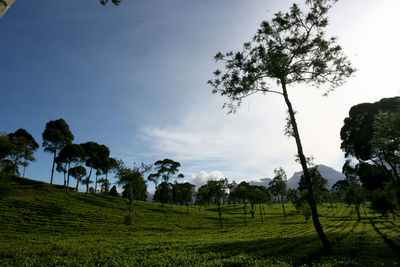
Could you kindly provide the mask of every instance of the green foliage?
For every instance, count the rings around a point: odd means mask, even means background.
[[[327,180],[321,176],[320,172],[318,171],[317,167],[312,167],[310,168],[309,169],[309,173],[311,178],[311,182],[314,194],[315,199],[317,203],[321,203],[324,199],[328,193],[328,191],[326,187],[327,183]],[[308,191],[304,175],[302,175],[299,184],[298,190],[303,193],[304,191],[306,199],[307,198],[309,198]]]
[[[118,6],[122,1],[120,0],[111,0],[111,1],[113,4]],[[100,0],[100,4],[104,6],[110,1],[108,0]]]
[[[154,182],[156,186],[159,191],[157,200],[158,198],[163,206],[167,199],[171,185],[169,183],[170,179],[180,179],[184,178],[183,174],[179,174],[180,163],[167,158],[166,159],[155,161],[154,165],[156,172],[149,175],[147,180]],[[158,187],[157,185],[161,178],[162,182]]]
[[[298,214],[292,205],[287,203],[288,217],[283,220],[279,205],[265,205],[265,224],[257,220],[248,220],[248,227],[243,226],[242,209],[229,205],[222,205],[224,228],[221,232],[218,227],[218,211],[216,206],[210,206],[207,215],[191,207],[189,216],[185,210],[173,205],[162,208],[157,203],[141,202],[135,206],[135,220],[130,224],[123,224],[131,218],[126,213],[127,200],[104,195],[90,194],[87,198],[80,193],[72,193],[68,195],[51,191],[40,191],[42,187],[34,189],[28,184],[19,194],[14,193],[0,201],[0,250],[1,266],[96,266],[244,266],[367,266],[397,266],[400,262],[398,252],[388,245],[382,235],[398,246],[400,242],[398,231],[400,222],[377,217],[367,205],[362,207],[365,219],[358,222],[353,210],[344,205],[335,205],[333,210],[325,206],[320,206],[321,222],[334,246],[334,253],[330,255],[322,253],[320,249],[320,242],[311,224],[305,223],[303,216]],[[43,189],[48,187],[47,183],[43,185]]]
[[[301,164],[310,196],[310,201],[315,227],[320,236],[326,250],[332,250],[319,222],[317,209],[311,184],[311,179],[308,173],[306,158],[304,154],[293,107],[288,95],[288,85],[307,83],[315,86],[328,85],[326,93],[343,84],[346,79],[355,71],[348,59],[343,54],[342,49],[336,42],[336,37],[326,38],[324,29],[328,24],[327,12],[337,0],[306,0],[306,11],[301,10],[297,4],[293,4],[287,13],[278,12],[270,22],[264,20],[251,42],[244,43],[242,51],[236,52],[216,53],[215,60],[223,63],[224,71],[218,70],[214,71],[214,78],[207,82],[213,87],[213,93],[228,97],[229,101],[223,105],[228,108],[229,113],[235,112],[245,97],[260,92],[264,94],[269,93],[274,93],[282,96],[288,110],[289,120],[285,132],[295,138],[299,160]]]
[[[53,121],[49,121],[46,125],[44,132],[42,134],[43,142],[42,146],[43,146],[45,151],[48,152],[54,153],[62,149],[66,145],[71,143],[75,139],[69,128],[68,124],[61,118]]]
[[[10,158],[14,163],[16,169],[20,165],[24,166],[23,176],[25,176],[25,168],[29,165],[29,161],[36,161],[33,155],[35,151],[39,148],[39,146],[31,135],[25,129],[20,128],[16,132],[8,134],[9,140],[11,141],[12,145],[11,149],[11,153],[9,153]],[[14,170],[14,174],[17,172]]]
[[[44,132],[42,134],[43,141],[42,145],[45,151],[53,154],[53,159],[50,184],[53,184],[53,179],[55,163],[56,158],[57,154],[65,145],[70,144],[75,139],[69,128],[68,124],[61,118],[57,120],[50,121],[46,124]]]

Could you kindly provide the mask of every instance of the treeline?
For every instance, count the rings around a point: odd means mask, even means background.
[[[108,173],[117,165],[116,159],[110,157],[110,150],[106,145],[102,145],[92,141],[79,144],[73,143],[74,137],[67,123],[62,119],[47,122],[42,135],[42,146],[45,152],[51,153],[53,158],[51,171],[50,184],[53,184],[54,170],[63,174],[65,190],[67,194],[70,189],[70,176],[76,180],[74,188],[77,192],[80,183],[86,186],[86,195],[89,191],[89,185],[95,182],[94,192],[101,192],[108,193],[110,183],[107,177]],[[0,159],[0,171],[6,173],[11,173],[15,175],[20,175],[19,166],[23,166],[23,177],[25,177],[25,169],[31,161],[35,160],[34,153],[40,147],[31,134],[24,129],[18,129],[17,132],[0,135],[0,148],[1,152]],[[104,178],[99,179],[99,175],[104,175]],[[93,182],[93,176],[96,176]]]
[[[122,186],[122,196],[130,199],[130,211],[129,222],[132,218],[133,202],[147,199],[147,182],[154,182],[155,190],[153,200],[160,202],[163,207],[166,202],[186,206],[189,213],[189,205],[196,204],[207,212],[207,205],[217,205],[220,221],[220,227],[222,227],[222,204],[242,205],[245,226],[250,215],[254,220],[257,206],[260,212],[260,219],[263,223],[263,203],[278,202],[282,205],[283,216],[286,217],[285,203],[292,202],[297,210],[308,221],[311,215],[310,198],[314,198],[317,203],[344,203],[354,206],[359,220],[361,220],[360,206],[367,202],[384,216],[396,219],[396,210],[400,203],[400,97],[383,99],[375,103],[364,103],[352,107],[341,131],[342,142],[341,147],[346,153],[347,160],[342,170],[347,179],[336,182],[330,190],[326,187],[327,181],[310,161],[308,171],[310,176],[313,191],[311,195],[303,175],[297,189],[287,189],[287,175],[282,167],[275,169],[273,179],[267,187],[250,185],[246,182],[230,182],[226,179],[211,181],[195,190],[195,185],[185,182],[180,182],[185,176],[179,171],[180,163],[167,158],[151,164],[143,164],[129,168],[120,160],[110,157],[109,147],[91,141],[79,144],[73,143],[74,137],[64,119],[47,122],[43,135],[42,148],[53,155],[50,183],[53,183],[54,170],[63,174],[66,194],[70,190],[78,191],[79,184],[85,185],[85,192],[108,194],[119,196],[116,185]],[[0,172],[20,175],[19,168],[23,166],[23,177],[28,163],[35,160],[34,155],[39,146],[32,136],[24,129],[19,129],[13,133],[0,135]],[[114,172],[117,181],[110,191],[109,172]],[[74,188],[70,187],[70,177],[76,180]],[[89,187],[93,182],[95,187]]]

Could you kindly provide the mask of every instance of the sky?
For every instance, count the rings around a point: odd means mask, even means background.
[[[236,114],[230,115],[221,106],[227,99],[211,93],[212,89],[207,83],[218,66],[213,59],[215,53],[240,50],[244,42],[250,41],[263,20],[270,20],[277,11],[287,11],[293,1],[265,0],[124,0],[119,7],[112,5],[102,6],[96,1],[61,0],[53,1],[42,0],[30,1],[18,0],[0,21],[0,132],[9,133],[23,127],[41,144],[41,135],[48,121],[62,118],[68,123],[77,143],[92,141],[109,146],[112,156],[124,160],[129,167],[135,162],[153,163],[159,159],[170,158],[181,163],[181,170],[186,180],[199,185],[210,179],[226,177],[232,181],[254,180],[273,176],[274,168],[283,167],[289,176],[302,168],[294,161],[296,152],[295,140],[284,136],[285,118],[285,103],[279,95],[254,95],[245,100]],[[326,97],[322,97],[323,91],[309,86],[297,85],[289,88],[289,95],[297,112],[299,128],[306,156],[313,156],[315,164],[324,164],[341,171],[345,156],[340,149],[340,130],[350,108],[354,105],[365,102],[373,102],[400,94],[399,73],[400,51],[399,18],[400,0],[341,0],[330,10],[327,34],[337,36],[339,43],[357,71],[346,83]],[[41,148],[35,153],[36,159],[26,170],[26,177],[49,182],[52,157]],[[55,173],[55,183],[63,183],[63,174]]]

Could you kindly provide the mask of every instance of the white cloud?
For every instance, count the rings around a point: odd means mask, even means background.
[[[221,172],[216,170],[209,173],[208,173],[205,171],[201,171],[196,175],[192,175],[190,179],[189,178],[189,182],[195,185],[196,185],[196,189],[197,189],[201,186],[207,183],[207,181],[212,180],[218,180],[222,178],[224,178],[224,176]]]
[[[220,110],[221,104],[220,98],[211,95],[205,96],[194,92],[212,90],[203,86],[205,79],[197,80],[205,72],[211,74],[216,67],[211,59],[208,64],[195,58],[190,60],[194,65],[189,68],[185,65],[177,65],[177,69],[186,71],[182,76],[188,78],[188,85],[184,81],[175,89],[192,96],[189,109],[186,104],[178,117],[174,118],[174,122],[166,121],[164,125],[150,123],[141,128],[140,138],[150,145],[150,152],[156,155],[168,155],[183,163],[182,169],[185,173],[196,174],[203,170],[219,170],[229,178],[238,180],[252,180],[272,176],[274,168],[282,166],[290,177],[294,171],[300,171],[300,166],[293,160],[297,151],[294,140],[283,136],[285,121],[285,104],[278,95],[255,95],[244,101],[237,114],[227,116],[225,110]],[[340,149],[340,130],[351,106],[364,102],[373,102],[385,97],[398,95],[397,64],[400,60],[400,53],[393,47],[400,41],[395,33],[398,19],[393,13],[396,9],[387,7],[398,5],[397,1],[386,1],[385,5],[375,1],[369,1],[369,6],[358,0],[353,3],[341,2],[332,10],[330,32],[335,35],[339,35],[339,42],[358,70],[355,75],[343,87],[339,88],[326,98],[321,96],[322,92],[314,88],[299,86],[288,89],[294,108],[298,113],[297,117],[304,150],[306,156],[315,156],[315,164],[324,164],[340,170],[344,155]],[[247,40],[242,33],[238,42],[243,43]],[[380,19],[372,20],[367,19],[372,13]],[[354,16],[357,20],[351,25],[348,18]],[[231,46],[231,42],[226,41],[223,46]],[[254,32],[255,28],[248,31]]]

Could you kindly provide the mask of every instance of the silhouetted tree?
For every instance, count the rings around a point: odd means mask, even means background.
[[[162,179],[163,183],[159,185],[160,187],[160,197],[162,205],[163,206],[164,206],[165,198],[167,193],[167,189],[166,187],[169,183],[170,179],[174,179],[172,178],[179,179],[184,178],[183,174],[179,174],[179,167],[181,166],[179,162],[176,162],[170,159],[166,158],[167,159],[160,160],[155,162],[154,165],[156,172],[151,174],[148,176],[148,180],[153,182],[157,185],[155,186],[158,187],[157,184],[160,179]]]
[[[25,177],[25,168],[29,165],[28,161],[35,161],[33,154],[39,147],[35,140],[30,133],[25,130],[21,128],[14,132],[15,133],[10,133],[8,136],[10,140],[13,144],[12,156],[14,161],[14,165],[18,168],[18,164],[23,166],[23,177]]]
[[[113,196],[119,197],[119,192],[118,194],[117,189],[115,185],[114,185],[108,193],[108,195]],[[95,190],[94,192],[96,192]]]
[[[314,194],[315,200],[317,203],[321,203],[325,196],[329,191],[326,187],[328,181],[324,178],[321,175],[316,166],[315,167],[311,167],[308,169],[311,179],[312,187]],[[307,186],[306,183],[305,177],[306,176],[302,175],[299,182],[298,188],[299,192],[304,193],[307,200],[310,196],[309,191]]]
[[[266,93],[274,93],[282,96],[288,109],[290,128],[288,132],[295,138],[297,147],[298,155],[310,192],[310,203],[315,228],[326,250],[331,252],[331,247],[324,233],[319,221],[316,203],[313,199],[313,194],[310,177],[308,173],[306,158],[303,151],[294,111],[288,93],[288,86],[296,84],[309,83],[318,87],[323,84],[330,85],[329,91],[343,84],[346,78],[350,76],[354,71],[350,63],[343,54],[340,46],[336,44],[336,37],[326,38],[324,29],[328,24],[327,12],[337,0],[305,0],[309,7],[305,13],[294,3],[288,13],[277,12],[271,22],[264,21],[251,42],[244,43],[243,52],[229,52],[225,54],[219,53],[215,56],[216,61],[224,61],[225,73],[219,70],[215,71],[215,79],[208,82],[214,87],[213,93],[225,94],[229,99],[229,103],[224,105],[232,112],[238,108],[244,98],[257,92]],[[273,89],[272,84],[281,85],[277,90]]]
[[[345,174],[348,185],[345,189],[344,199],[346,203],[350,205],[353,204],[355,207],[356,212],[358,221],[361,221],[360,206],[365,200],[366,196],[365,189],[361,187],[361,186],[359,182],[356,170],[354,167],[352,167],[349,160],[347,160],[343,166],[341,171]]]
[[[68,124],[62,119],[47,122],[44,132],[42,134],[44,151],[48,152],[53,154],[53,161],[51,175],[51,179],[50,184],[54,183],[53,182],[54,171],[55,165],[55,161],[57,154],[65,145],[69,144],[73,141],[74,137],[69,128]]]
[[[79,166],[85,162],[86,158],[84,149],[81,145],[77,144],[66,144],[60,151],[57,157],[56,158],[57,167],[60,171],[64,172],[64,182],[66,193],[68,193],[69,183],[70,172],[69,171],[71,167],[71,163],[75,165],[75,167]],[[67,174],[66,178],[65,174]]]
[[[268,188],[272,195],[276,196],[278,197],[278,201],[281,203],[284,217],[286,218],[286,213],[284,203],[284,198],[286,191],[287,176],[283,168],[279,166],[279,168],[274,170],[274,176],[273,180],[269,182],[269,188]]]
[[[380,187],[385,183],[384,179],[388,178],[396,184],[400,184],[400,177],[399,173],[400,167],[400,97],[394,97],[392,98],[384,98],[377,102],[373,103],[364,103],[353,106],[349,111],[349,115],[344,121],[344,125],[341,130],[341,136],[342,142],[341,146],[342,150],[346,152],[346,157],[350,158],[355,157],[359,162],[356,166],[357,172],[363,185],[367,188],[372,186],[376,188],[379,186],[372,183],[382,184]],[[392,175],[375,175],[377,172],[385,172],[384,169]],[[365,185],[363,179],[365,179],[371,186]],[[373,175],[378,181],[371,181]],[[400,190],[397,190],[397,195],[400,196]],[[372,168],[371,164],[377,166]]]
[[[7,157],[11,155],[13,148],[13,144],[8,136],[4,134],[0,134],[0,172],[3,171],[3,162]]]
[[[114,5],[118,5],[123,1],[119,0],[111,0],[110,3],[111,1]],[[100,0],[100,4],[102,4],[104,6],[110,1],[108,0]]]
[[[77,180],[76,189],[74,190],[78,191],[78,188],[79,184],[84,176],[86,175],[86,168],[85,168],[82,166],[77,166],[69,169],[69,174]]]
[[[108,157],[109,158],[104,158],[103,157],[104,161],[101,161],[100,168],[103,174],[105,174],[105,183],[108,184],[109,184],[108,177],[108,173],[112,170],[117,168],[118,167],[118,163],[116,159]],[[105,187],[105,191],[103,192],[107,193],[108,189],[109,188]]]
[[[86,191],[86,195],[88,192],[88,184],[94,182],[90,180],[90,179],[92,172],[93,169],[99,170],[104,167],[104,163],[109,157],[110,151],[108,147],[104,145],[99,145],[98,143],[94,142],[87,142],[80,145],[84,148],[85,160],[85,165],[90,168],[89,174],[88,175],[84,181],[87,182],[86,186],[87,190]]]
[[[141,185],[146,184],[144,180],[143,175],[151,169],[151,165],[147,165],[142,163],[140,167],[136,166],[132,168],[129,168],[124,165],[122,161],[119,161],[117,169],[116,176],[118,180],[117,184],[125,186],[125,190],[128,190],[129,206],[130,215],[129,216],[129,224],[132,220],[133,203],[134,197],[134,191],[139,192]]]

